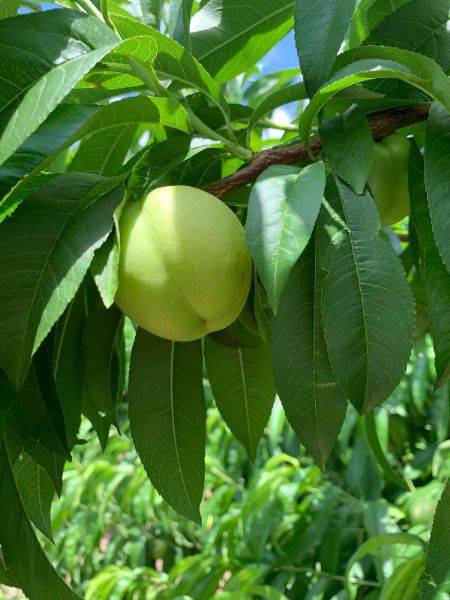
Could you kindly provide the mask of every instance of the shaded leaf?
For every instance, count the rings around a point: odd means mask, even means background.
[[[294,267],[281,297],[279,309],[274,322],[272,332],[272,365],[276,388],[290,424],[301,442],[311,454],[321,469],[325,469],[326,462],[340,430],[347,408],[347,401],[341,389],[337,384],[329,363],[321,320],[321,286],[323,274],[318,265],[318,245],[314,236]]]
[[[450,550],[450,538],[449,534],[450,514],[450,481],[448,481],[437,506],[433,522],[430,540],[428,547],[425,568],[424,579],[422,583],[422,600],[435,600],[438,598],[444,600],[446,593],[450,593],[450,566],[449,562]]]
[[[433,231],[437,246],[443,262],[450,273],[450,206],[448,201],[450,186],[450,105],[446,109],[435,102],[431,108],[427,124],[425,150],[425,187],[427,194],[429,209]]]
[[[271,166],[260,175],[251,191],[246,226],[247,239],[256,268],[267,293],[270,304],[275,311],[282,291],[293,266],[304,249],[312,232],[322,201],[325,184],[325,171],[323,162],[318,162],[302,169],[281,165]]]
[[[314,0],[295,0],[295,38],[300,65],[308,93],[311,98],[322,83],[328,79],[337,54],[345,35],[356,4],[356,0],[322,0],[318,3]]]
[[[171,37],[183,46],[189,51],[191,51],[190,32],[190,23],[193,1],[194,0],[171,0],[169,11],[169,23],[168,32]]]
[[[440,386],[450,379],[450,275],[442,261],[433,234],[424,183],[424,171],[423,158],[417,146],[412,144],[411,151],[409,178],[409,184],[411,211],[411,219],[418,237],[423,255],[423,269],[431,332],[435,354],[436,380],[436,387]]]
[[[323,325],[331,364],[338,380],[351,401],[362,414],[385,400],[398,384],[405,370],[410,353],[414,323],[414,301],[401,264],[390,244],[378,236],[380,223],[375,204],[367,191],[359,197],[344,183],[336,179],[336,185],[329,185],[325,196],[330,204],[329,214],[325,226],[330,245],[321,258],[321,267],[327,271],[322,290],[322,303]]]
[[[208,376],[216,404],[223,418],[235,436],[242,444],[251,460],[255,459],[259,442],[270,415],[275,395],[271,373],[268,347],[262,342],[255,348],[236,348],[226,347],[216,342],[209,336],[205,339],[205,359]]]
[[[337,118],[326,121],[319,126],[319,131],[325,153],[334,173],[350,185],[358,195],[363,192],[372,162],[374,151],[372,136],[370,126],[364,113],[356,104]]]
[[[364,44],[391,46],[405,49],[420,53],[433,59],[447,72],[450,67],[450,32],[447,28],[450,5],[448,0],[434,0],[430,4],[429,0],[411,0],[404,2],[392,14],[388,15],[372,30]],[[375,2],[371,8],[372,16],[384,8],[380,5],[389,3],[385,2]]]
[[[122,124],[115,127],[100,130],[81,142],[80,146],[70,164],[67,170],[72,171],[96,173],[97,175],[109,176],[117,174],[122,166],[128,154],[132,142],[136,135],[137,129],[137,124]],[[127,108],[124,108],[124,112],[127,112]]]
[[[128,399],[131,431],[137,450],[152,483],[167,502],[183,515],[200,523],[199,505],[203,494],[206,414],[203,394],[201,345],[199,341],[184,343],[179,343],[159,338],[139,328],[132,353]]]
[[[119,239],[114,228],[104,243],[95,253],[91,266],[91,271],[105,307],[108,308],[113,304],[118,285],[119,248]]]
[[[3,224],[0,246],[0,362],[15,386],[19,388],[27,373],[32,356],[70,301],[80,284],[89,266],[95,250],[106,238],[113,224],[113,213],[120,200],[121,194],[118,188],[111,190],[111,182],[93,175],[83,174],[68,174],[59,176],[40,189]],[[20,239],[20,251],[16,250]]]
[[[51,520],[50,510],[55,491],[52,481],[46,471],[40,466],[27,454],[22,454],[15,463],[13,468],[14,476],[21,499],[28,517],[43,534],[52,541]]]
[[[210,0],[193,17],[191,23],[191,40],[193,53],[218,82],[222,83],[251,68],[280,40],[285,36],[292,27],[294,0],[279,0],[275,3],[271,0],[252,0],[241,4],[237,7],[234,0]]]
[[[69,448],[75,445],[81,421],[81,397],[83,388],[82,375],[83,366],[82,347],[82,338],[86,315],[86,302],[84,285],[82,286],[69,305],[56,327],[53,351],[53,371],[55,383],[63,410]]]
[[[3,395],[2,409],[0,467],[0,501],[3,506],[8,506],[8,510],[0,511],[0,536],[2,548],[3,559],[7,572],[16,585],[20,586],[26,595],[44,600],[53,600],[55,596],[62,600],[73,600],[81,598],[71,590],[64,581],[56,572],[40,546],[21,500],[19,492],[13,473],[13,466],[17,458],[17,435],[13,424],[7,424],[16,410],[10,412],[11,406]],[[20,531],[20,545],[16,540]]]
[[[255,107],[251,115],[248,125],[247,136],[247,140],[249,140],[252,128],[257,124],[261,117],[272,111],[276,108],[294,101],[298,101],[306,97],[305,85],[302,83],[296,83],[276,90],[272,93],[264,97]]]
[[[117,352],[117,346],[123,331],[123,320],[122,313],[115,305],[108,309],[99,301],[90,313],[86,321],[83,340],[84,375],[83,379],[86,393],[99,412],[107,416],[111,424],[117,425],[117,406],[122,396],[123,390],[120,385],[120,364]]]
[[[442,70],[433,60],[409,51],[394,48],[374,46],[365,46],[342,53],[337,59],[334,65],[332,77],[315,95],[300,117],[299,126],[300,134],[305,142],[309,141],[313,123],[319,112],[328,101],[336,94],[347,87],[367,81],[378,79],[399,79],[424,92],[429,96],[439,101],[450,110],[450,82]]]

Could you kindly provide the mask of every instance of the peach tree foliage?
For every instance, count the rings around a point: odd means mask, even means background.
[[[79,0],[80,10],[57,9],[17,14],[20,1],[4,0],[0,5],[0,324],[1,488],[0,543],[0,582],[22,588],[31,599],[78,598],[54,569],[41,547],[34,527],[50,537],[49,512],[54,493],[60,493],[63,467],[77,443],[82,414],[91,422],[103,445],[119,426],[118,406],[128,406],[132,434],[149,478],[164,498],[181,514],[199,522],[204,479],[205,411],[202,380],[207,376],[223,419],[253,459],[277,392],[295,434],[324,471],[350,402],[365,417],[368,440],[387,477],[402,488],[409,485],[386,459],[377,436],[373,412],[394,391],[405,371],[414,338],[430,332],[435,350],[436,388],[450,380],[450,110],[448,0],[412,0],[400,2],[341,0],[217,0],[144,3],[134,17],[124,2]],[[226,202],[244,224],[254,267],[253,286],[242,315],[228,328],[191,343],[165,340],[139,329],[131,356],[124,337],[125,319],[114,303],[120,248],[118,225],[123,204],[138,200],[154,188],[178,183],[206,189]],[[407,233],[381,226],[380,215],[367,183],[377,142],[397,130],[410,137],[408,172],[410,211]],[[438,506],[424,571],[423,598],[432,598],[436,588],[446,592],[448,540],[442,535],[450,517],[448,488]],[[264,77],[255,72],[256,63],[294,27],[300,69]],[[281,126],[281,139],[264,139],[273,109],[296,100],[299,113],[291,126]]]

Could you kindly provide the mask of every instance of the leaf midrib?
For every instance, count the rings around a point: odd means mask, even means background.
[[[194,513],[196,515],[196,510],[188,491],[181,463],[176,430],[175,417],[174,381],[174,367],[175,345],[175,341],[171,341],[170,371],[170,395],[171,419],[172,431],[174,442],[174,446],[178,468],[181,478],[184,490],[190,506]]]

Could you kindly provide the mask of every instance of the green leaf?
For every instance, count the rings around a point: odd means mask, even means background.
[[[5,389],[2,382],[2,396],[0,426],[1,437],[0,460],[0,501],[3,506],[7,506],[8,510],[1,511],[0,518],[0,538],[2,549],[2,561],[8,575],[15,585],[19,586],[27,596],[44,600],[53,600],[55,596],[61,600],[80,600],[79,596],[73,592],[56,572],[43,551],[30,522],[15,479],[13,469],[20,452],[23,441],[16,422],[17,410],[17,397],[12,393],[4,393]],[[18,534],[20,534],[20,543],[18,543]]]
[[[247,141],[249,141],[251,131],[256,124],[257,124],[261,117],[272,111],[276,108],[294,101],[298,101],[306,97],[305,85],[302,83],[296,83],[276,90],[272,93],[264,97],[254,109],[248,124],[247,137]]]
[[[34,367],[41,395],[47,411],[48,418],[58,438],[66,458],[70,458],[70,449],[68,445],[63,408],[57,390],[53,374],[52,353],[53,355],[53,340],[54,336],[52,331],[44,340],[34,355]]]
[[[270,305],[276,310],[280,296],[293,266],[304,249],[311,235],[322,201],[325,184],[325,171],[323,162],[318,162],[301,169],[283,165],[271,166],[260,175],[251,191],[246,226],[247,239],[256,269],[267,292]]]
[[[337,59],[334,66],[332,78],[318,90],[300,117],[299,126],[300,134],[305,143],[309,141],[313,124],[319,112],[332,97],[349,86],[376,79],[399,79],[419,89],[440,102],[450,111],[450,82],[442,70],[433,60],[409,51],[394,48],[374,46],[364,46],[341,54]]]
[[[373,158],[374,149],[370,126],[364,112],[355,104],[341,115],[323,123],[319,127],[319,131],[325,153],[334,173],[350,185],[357,194],[361,194],[364,189]]]
[[[153,67],[157,76],[162,80],[174,80],[189,88],[193,88],[202,92],[214,103],[219,107],[226,119],[228,114],[227,103],[218,85],[211,76],[196,59],[179,44],[175,41],[165,36],[155,29],[130,19],[114,16],[113,20],[120,34],[126,38],[137,36],[150,36],[156,45],[157,51],[156,57],[153,62]]]
[[[211,140],[202,138],[192,138],[191,136],[183,134],[179,134],[169,137],[168,139],[153,145],[143,151],[133,167],[128,183],[127,188],[132,192],[136,199],[140,199],[154,187],[163,181],[165,176],[171,172],[176,166],[207,148],[218,146],[215,142]]]
[[[69,105],[63,104],[56,108],[31,136],[0,167],[0,198],[6,195],[11,188],[26,175],[44,167],[55,156],[58,149],[66,146],[67,140],[72,138],[84,123],[102,108],[95,106]],[[6,200],[1,200],[0,205],[3,209]],[[71,139],[69,146],[73,143]],[[74,137],[73,142],[78,138]],[[25,187],[22,182],[21,187]]]
[[[90,313],[86,321],[83,339],[84,374],[83,378],[87,395],[100,413],[104,413],[112,425],[117,425],[117,407],[123,392],[120,383],[120,364],[117,353],[119,341],[123,333],[123,319],[122,314],[116,306],[106,309],[102,303],[99,301]]]
[[[216,404],[223,418],[235,436],[242,444],[251,460],[255,459],[260,439],[269,418],[275,396],[275,391],[272,380],[268,347],[260,342],[257,348],[235,348],[227,347],[216,342],[208,336],[205,341],[205,359],[208,376]]]
[[[113,213],[121,199],[119,188],[111,190],[111,181],[88,174],[68,174],[59,176],[40,189],[3,224],[0,245],[2,260],[0,270],[0,362],[16,388],[20,387],[27,373],[32,356],[70,301],[78,288],[91,262],[95,249],[101,245],[108,235],[113,223]],[[20,251],[16,250],[20,239]]]
[[[408,559],[396,568],[393,574],[386,581],[381,589],[380,600],[396,600],[400,598],[403,600],[417,600],[420,581],[422,576],[425,558],[425,553],[421,552],[418,555]]]
[[[326,196],[330,206],[325,225],[326,234],[329,239],[329,247],[323,254],[321,265],[327,272],[322,289],[322,303],[323,325],[331,364],[338,381],[355,407],[363,414],[384,401],[397,385],[405,370],[410,353],[414,323],[414,304],[411,290],[406,281],[402,266],[390,244],[378,236],[380,223],[375,204],[367,190],[362,196],[356,196],[353,191],[337,178],[335,184],[327,187]]]
[[[67,171],[94,173],[105,176],[111,176],[117,174],[120,170],[127,156],[138,128],[136,124],[122,124],[115,127],[100,130],[81,142],[80,146],[71,162]]]
[[[111,138],[128,128],[132,129],[142,124],[162,125],[190,132],[190,123],[186,112],[180,104],[167,98],[153,98],[140,96],[123,99],[102,107],[85,107],[81,110],[77,105],[63,105],[41,127],[5,164],[4,185],[11,187],[20,177],[24,177],[16,186],[0,203],[0,220],[13,211],[27,186],[34,184],[28,180],[50,163],[58,154],[81,138],[88,136],[79,149],[80,157],[76,154],[70,170],[101,171],[108,173],[116,169],[124,156],[125,147],[117,147],[116,140]],[[31,153],[35,156],[32,160],[22,161],[22,155]],[[111,154],[105,153],[103,146],[109,139]],[[50,143],[43,147],[42,140],[50,136]],[[86,151],[96,153],[86,159]],[[18,162],[24,167],[17,169]],[[36,147],[42,148],[36,153]]]
[[[8,429],[3,429],[0,457],[0,501],[3,506],[7,506],[8,510],[1,511],[0,518],[0,536],[4,563],[15,584],[20,586],[25,594],[31,598],[39,598],[39,600],[52,600],[56,597],[60,600],[80,600],[79,596],[73,592],[56,572],[43,551],[32,527],[21,499],[13,473],[14,456],[15,452],[14,447],[15,442],[11,438],[15,434]],[[20,544],[17,536],[20,532]]]
[[[0,20],[0,38],[2,42],[0,53],[2,84],[2,96],[0,103],[0,164],[13,153],[38,127],[89,70],[120,42],[108,27],[99,20],[76,11],[57,9],[40,13],[21,15],[10,19]]]
[[[0,386],[1,398],[10,402],[10,404],[14,404],[14,417],[23,439],[23,444],[27,445],[36,442],[40,444],[50,452],[56,454],[60,457],[65,457],[67,453],[65,448],[61,444],[59,432],[55,430],[51,414],[49,414],[49,405],[43,397],[38,382],[34,366],[32,366],[25,382],[20,392],[15,392],[3,371],[0,371]]]
[[[375,417],[372,410],[365,415],[365,424],[367,439],[374,455],[378,463],[383,470],[386,478],[392,481],[402,488],[408,491],[411,491],[411,485],[392,468],[385,455],[378,436]]]
[[[450,538],[448,534],[448,529],[450,521],[450,481],[448,481],[437,506],[433,522],[430,540],[428,547],[422,591],[421,600],[430,600],[445,599],[446,594],[450,593],[450,565],[448,559],[450,555]]]
[[[254,284],[255,286],[254,309],[255,319],[262,337],[268,344],[271,337],[271,331],[274,315],[267,298],[267,294],[256,275]]]
[[[152,483],[167,502],[181,514],[197,522],[201,522],[199,507],[203,491],[205,467],[204,463],[206,415],[202,383],[202,358],[200,341],[179,343],[159,338],[139,328],[133,349],[131,361],[129,389],[129,409],[131,433],[138,453]]]
[[[62,492],[63,474],[65,462],[64,458],[52,452],[42,445],[31,438],[29,438],[25,443],[24,447],[27,453],[31,456],[34,461],[44,469],[50,478],[55,491],[60,497]]]
[[[86,318],[86,291],[82,285],[56,326],[53,350],[53,371],[55,383],[63,411],[69,447],[73,447],[76,442],[81,420],[81,399],[83,388],[83,383],[80,375],[83,369],[82,342],[83,331]]]
[[[292,27],[294,0],[279,0],[275,3],[271,0],[253,0],[241,3],[237,6],[235,0],[209,0],[193,17],[191,23],[191,41],[194,54],[220,84],[253,67],[275,44],[285,36]]]
[[[450,67],[450,32],[447,28],[450,4],[448,0],[434,0],[430,4],[429,0],[409,0],[390,14],[375,27],[365,41],[365,44],[397,47],[422,54],[435,60],[447,72]],[[375,2],[371,8],[372,14],[378,13],[379,9],[383,10],[383,4],[387,4],[386,0]]]
[[[430,216],[437,247],[446,268],[450,273],[450,209],[448,198],[450,183],[450,112],[450,107],[445,108],[436,103],[431,108],[427,124],[425,150],[425,187],[427,194]]]
[[[168,32],[171,37],[183,46],[189,51],[191,51],[190,32],[190,24],[193,0],[171,0],[169,11],[169,23]]]
[[[306,447],[322,470],[325,470],[326,462],[342,425],[347,407],[347,401],[336,381],[330,366],[321,321],[321,284],[323,277],[318,265],[318,246],[314,234],[307,247],[293,268],[281,297],[279,309],[273,324],[272,335],[272,363],[275,385],[289,422],[302,444]]]
[[[20,0],[0,0],[0,19],[5,19],[9,17],[15,16],[20,5]]]
[[[112,306],[118,286],[118,274],[119,258],[120,254],[119,249],[119,241],[115,228],[109,235],[107,239],[104,243],[95,253],[91,265],[91,271],[105,307],[108,308]]]
[[[417,146],[412,144],[410,159],[409,186],[411,213],[411,219],[418,237],[423,255],[423,270],[428,307],[430,326],[435,354],[436,380],[435,386],[439,387],[450,379],[450,274],[443,263],[435,242],[427,202],[427,198],[424,186],[424,171],[423,158]]]
[[[351,599],[355,598],[355,594],[351,592],[350,583],[350,577],[353,566],[367,555],[376,553],[381,548],[390,547],[397,544],[408,546],[418,546],[423,549],[424,547],[424,542],[417,536],[405,533],[393,533],[391,534],[387,534],[375,536],[364,542],[353,554],[347,564],[345,575],[346,581],[345,583],[349,598]]]
[[[322,0],[318,2],[314,0],[295,0],[295,38],[300,65],[308,94],[311,98],[323,82],[329,78],[333,64],[346,32],[356,5],[356,0]]]
[[[53,541],[51,527],[51,516],[50,514],[51,506],[55,492],[54,486],[47,472],[32,459],[29,455],[24,453],[18,459],[15,463],[13,469],[14,476],[21,499],[28,517],[41,532],[51,541]]]

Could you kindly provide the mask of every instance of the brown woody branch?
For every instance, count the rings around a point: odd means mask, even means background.
[[[276,164],[295,164],[310,160],[305,146],[300,143],[287,147],[272,148],[255,154],[250,164],[237,171],[231,175],[206,186],[205,190],[219,198],[223,197],[231,192],[244,186],[256,180],[259,175],[270,166]],[[427,120],[430,104],[422,104],[404,108],[400,108],[371,114],[368,117],[374,140],[383,138],[400,128]],[[316,138],[311,141],[311,152],[316,156],[320,154],[322,145],[320,138]]]

